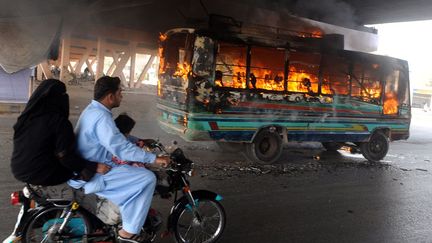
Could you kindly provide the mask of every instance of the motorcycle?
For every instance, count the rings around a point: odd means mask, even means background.
[[[122,224],[109,225],[103,222],[96,216],[80,206],[79,202],[75,200],[69,201],[62,199],[47,199],[32,189],[32,185],[28,185],[21,191],[12,193],[10,202],[14,205],[22,205],[13,233],[2,243],[17,242],[97,242],[104,243],[117,241],[117,233]],[[182,150],[178,148],[169,154],[162,144],[158,142],[151,145],[164,153],[170,155],[171,164],[163,170],[166,180],[159,180],[154,193],[164,199],[169,199],[174,193],[174,202],[167,220],[167,229],[161,236],[173,235],[175,240],[180,243],[197,242],[213,243],[219,239],[223,232],[226,222],[226,217],[224,209],[220,202],[223,198],[214,192],[203,190],[191,191],[188,177],[193,175],[193,162],[186,158]],[[145,236],[145,242],[154,242],[158,232],[162,226],[161,214],[150,207],[144,226],[141,231],[141,235]],[[178,198],[178,193],[181,189],[183,195]]]

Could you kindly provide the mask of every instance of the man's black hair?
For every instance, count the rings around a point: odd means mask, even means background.
[[[104,98],[107,95],[111,93],[115,93],[119,88],[121,81],[118,77],[114,77],[104,76],[97,80],[95,85],[94,88],[94,100],[100,100]]]
[[[123,135],[124,134],[129,134],[133,128],[135,124],[135,121],[129,116],[125,113],[120,113],[117,118],[114,120],[117,127]]]

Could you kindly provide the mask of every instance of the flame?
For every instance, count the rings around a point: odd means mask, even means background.
[[[379,98],[381,95],[381,88],[379,87],[377,88],[365,88],[365,91],[362,91],[362,96],[368,97],[371,98]]]
[[[181,63],[177,63],[177,68],[173,75],[174,76],[178,76],[182,78],[184,82],[187,81],[188,75],[191,71],[191,65],[186,62]]]
[[[283,76],[284,76],[283,72],[276,72],[276,74],[273,74],[272,70],[264,69],[252,69],[254,70],[250,73],[252,74],[256,77],[256,81],[255,86],[258,89],[273,90],[278,91],[284,91],[284,81]],[[254,88],[252,82],[250,82],[250,88]]]
[[[314,31],[312,31],[311,37],[318,38],[322,38],[322,33],[320,31],[316,30]]]
[[[232,70],[224,70],[224,75],[222,79],[223,80],[215,80],[215,85],[218,87],[228,87],[245,89],[246,87],[246,70],[245,63],[241,60],[239,59],[229,63],[236,64],[232,66],[231,67]]]
[[[288,77],[288,91],[303,92],[309,92],[307,83],[303,81],[308,80],[309,80],[310,84],[310,85],[309,89],[314,92],[317,92],[318,77],[315,75],[308,73],[307,73],[303,70],[296,70],[296,68],[292,66],[291,65],[290,70]]]
[[[318,30],[314,30],[310,32],[305,32],[298,35],[299,37],[308,38],[306,37],[318,38],[322,38],[322,32]]]
[[[384,102],[383,109],[384,114],[397,114],[398,110],[398,101],[394,92],[389,92],[391,93],[386,93]]]
[[[158,79],[157,82],[157,94],[160,98],[162,96],[161,83],[160,79]]]
[[[327,79],[324,79],[324,80],[321,86],[321,93],[324,94],[333,94],[335,93],[331,90],[329,82],[328,83]]]
[[[166,40],[168,36],[165,34],[159,33],[159,40],[162,42]]]
[[[160,46],[158,49],[159,63],[159,74],[161,74],[165,72],[165,56],[164,58],[163,53],[164,49]]]

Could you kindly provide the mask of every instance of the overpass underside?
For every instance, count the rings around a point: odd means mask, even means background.
[[[319,29],[323,34],[341,34],[345,36],[345,49],[369,52],[377,49],[377,33],[363,26],[365,24],[432,18],[432,5],[420,0],[375,1],[367,0],[334,0],[320,1],[316,0],[256,1],[251,2],[244,0],[227,1],[193,0],[187,2],[180,0],[149,1],[131,0],[126,1],[110,0],[105,1],[87,0],[70,1],[66,0],[47,0],[42,3],[28,0],[14,3],[5,0],[1,0],[0,18],[0,65],[10,74],[25,68],[37,66],[37,79],[56,77],[56,66],[60,71],[58,77],[65,82],[81,75],[83,70],[96,79],[102,75],[120,76],[125,87],[139,87],[151,68],[157,67],[157,42],[159,34],[173,27],[198,27],[206,23],[210,14],[227,15],[240,21],[284,28],[302,27]],[[137,64],[137,56],[145,56],[146,61]]]

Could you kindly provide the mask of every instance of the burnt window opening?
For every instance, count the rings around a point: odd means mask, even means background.
[[[409,90],[407,77],[405,77],[404,73],[399,70],[395,69],[386,74],[385,81],[384,96],[383,98],[384,102],[383,109],[383,113],[387,115],[393,115],[398,113],[400,106],[407,106],[409,103]]]
[[[249,89],[258,89],[278,91],[285,91],[284,84],[285,50],[281,49],[274,48],[252,47],[251,50],[250,80],[249,85]]]
[[[321,55],[316,53],[309,53],[303,52],[291,51],[290,54],[289,64],[288,85],[288,91],[293,92],[297,92],[314,94],[318,94],[319,76],[319,70],[321,58]]]
[[[246,87],[246,71],[247,49],[246,45],[239,45],[221,42],[219,42],[217,50],[216,60],[215,77],[215,87],[223,87],[245,89]]]
[[[190,62],[192,55],[192,49],[194,36],[190,34],[182,33],[175,33],[165,38],[161,42],[161,46],[159,50],[160,62],[159,70],[159,74],[168,78],[164,79],[166,85],[182,86],[185,87],[187,86],[187,77],[191,69]]]
[[[349,64],[346,59],[336,56],[323,56],[322,69],[322,80],[321,93],[327,95],[349,95],[350,81],[349,68]]]
[[[354,63],[351,78],[351,97],[353,97],[361,100],[367,102],[379,104],[381,99],[382,88],[381,79],[380,65],[375,63]]]

